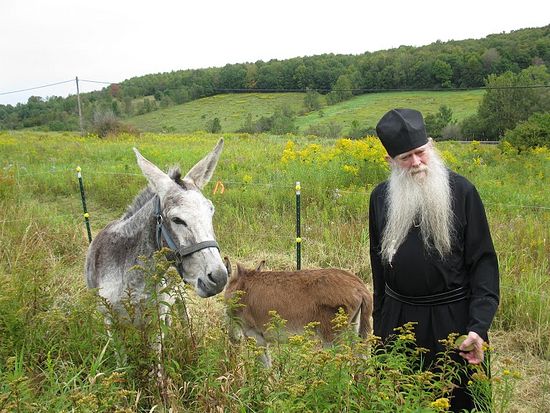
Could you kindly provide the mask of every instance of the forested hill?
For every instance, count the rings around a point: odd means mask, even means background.
[[[123,118],[221,93],[248,91],[299,91],[314,90],[327,95],[327,102],[334,103],[347,99],[353,95],[372,91],[402,89],[407,90],[469,88],[481,87],[490,74],[498,75],[507,72],[517,73],[531,65],[545,65],[550,68],[550,25],[540,28],[528,28],[505,33],[490,35],[482,39],[443,42],[439,41],[423,47],[402,46],[398,48],[355,55],[342,55],[328,54],[282,60],[259,61],[252,63],[230,64],[223,67],[175,71],[132,78],[105,88],[101,91],[82,94],[81,99],[85,121],[90,122],[97,113],[111,111],[118,117]],[[76,95],[66,98],[52,97],[45,100],[39,97],[30,97],[27,104],[9,105],[0,105],[0,129],[18,129],[24,127],[39,127],[51,130],[79,129]]]

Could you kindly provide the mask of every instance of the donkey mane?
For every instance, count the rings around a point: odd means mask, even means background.
[[[126,220],[130,218],[136,214],[145,204],[155,196],[155,194],[149,185],[139,192],[139,193],[134,199],[132,203],[128,206],[126,211],[120,220]],[[181,177],[181,171],[179,167],[175,166],[170,168],[167,174],[174,181],[180,186],[186,190],[186,186]]]

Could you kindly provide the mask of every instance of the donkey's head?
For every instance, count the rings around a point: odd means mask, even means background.
[[[209,181],[212,176],[218,161],[223,145],[221,138],[216,147],[190,170],[179,185],[157,167],[145,158],[134,148],[139,166],[160,201],[160,211],[157,211],[158,217],[157,231],[162,234],[162,238],[169,248],[173,249],[175,253],[175,264],[178,271],[184,280],[195,287],[197,294],[202,297],[209,297],[222,291],[227,281],[227,272],[218,250],[215,238],[212,222],[214,208],[211,202],[203,196],[201,190]]]

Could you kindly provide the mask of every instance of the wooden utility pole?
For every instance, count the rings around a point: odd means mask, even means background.
[[[80,99],[79,88],[78,76],[77,75],[76,80],[77,97],[78,111],[79,117],[79,121],[81,136],[84,136],[83,123],[81,107],[81,103]]]

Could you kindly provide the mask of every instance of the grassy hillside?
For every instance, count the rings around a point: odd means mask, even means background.
[[[459,121],[475,113],[483,95],[483,89],[473,91],[442,91],[434,92],[430,91],[420,92],[395,92],[375,93],[358,96],[350,100],[331,106],[326,106],[320,110],[297,118],[296,123],[300,130],[304,130],[310,126],[319,123],[324,123],[332,121],[343,125],[344,133],[348,130],[353,120],[357,120],[362,128],[369,128],[374,127],[383,114],[392,108],[405,107],[418,109],[425,115],[432,113],[436,113],[441,105],[446,105],[452,109],[455,119]]]
[[[484,92],[480,90],[475,91],[401,92],[392,92],[365,94],[332,106],[326,106],[319,110],[303,115],[299,115],[304,111],[303,102],[305,93],[262,93],[217,95],[130,118],[126,122],[145,132],[165,132],[188,133],[205,129],[207,122],[216,117],[220,120],[223,132],[234,132],[242,126],[249,113],[256,120],[263,116],[270,116],[278,106],[288,106],[297,114],[296,125],[301,132],[314,125],[335,122],[342,125],[344,134],[348,131],[353,120],[358,121],[361,128],[373,127],[381,116],[388,110],[395,107],[409,107],[418,109],[425,114],[437,112],[441,105],[448,105],[452,110],[455,118],[459,121],[475,112]]]
[[[304,93],[251,93],[249,94],[233,94],[217,95],[192,101],[184,104],[175,106],[130,118],[126,121],[142,131],[149,132],[166,132],[187,133],[205,129],[207,122],[215,117],[219,118],[223,132],[234,132],[241,127],[248,114],[252,115],[254,121],[263,116],[270,116],[276,107],[286,105],[296,112],[302,110]]]

